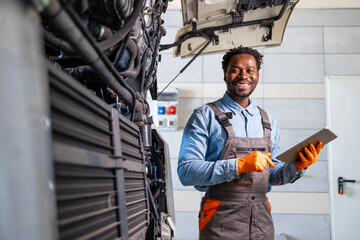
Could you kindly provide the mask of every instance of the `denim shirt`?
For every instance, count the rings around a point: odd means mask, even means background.
[[[227,139],[227,133],[217,120],[215,114],[209,106],[205,105],[194,110],[184,130],[179,156],[178,167],[177,171],[181,183],[186,186],[193,186],[200,191],[207,191],[209,186],[232,180],[238,178],[237,169],[237,159],[218,159]],[[259,138],[263,138],[263,127],[259,110],[250,99],[250,104],[244,109],[225,93],[224,97],[214,102],[222,112],[233,112],[233,118],[228,120],[232,124],[236,137]],[[293,182],[302,176],[304,171],[298,170],[293,163],[290,165],[275,159],[280,153],[280,134],[275,120],[268,114],[269,119],[271,126],[272,154],[271,158],[275,165],[271,170],[268,191],[270,191],[272,185],[280,185]]]

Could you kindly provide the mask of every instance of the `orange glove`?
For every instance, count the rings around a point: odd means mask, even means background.
[[[297,169],[302,170],[303,170],[311,165],[316,162],[316,161],[323,146],[322,142],[319,142],[316,147],[316,150],[313,144],[310,144],[308,149],[305,146],[304,151],[306,155],[306,158],[302,152],[299,152],[299,160],[295,161],[295,165]]]
[[[252,172],[256,171],[260,172],[264,171],[269,162],[270,166],[274,167],[274,164],[270,158],[271,157],[271,153],[262,153],[258,151],[256,151],[249,154],[242,158],[239,158],[237,162],[237,173]]]

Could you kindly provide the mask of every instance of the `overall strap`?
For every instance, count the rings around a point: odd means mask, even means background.
[[[267,114],[264,110],[259,107],[258,108],[259,110],[262,118],[262,122],[264,130],[264,138],[267,138],[271,140],[271,125]]]
[[[232,117],[232,113],[230,112],[223,113],[214,103],[207,103],[207,104],[214,112],[220,124],[224,127],[227,132],[228,136],[228,139],[233,139],[235,138],[235,134],[231,124],[230,125],[229,119],[233,118]]]

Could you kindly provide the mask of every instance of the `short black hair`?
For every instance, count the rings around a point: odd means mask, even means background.
[[[257,66],[257,70],[259,71],[263,62],[263,55],[255,49],[247,47],[240,46],[235,48],[228,50],[223,57],[222,66],[224,73],[226,73],[228,65],[229,62],[231,57],[238,54],[247,54],[252,56],[255,58]]]

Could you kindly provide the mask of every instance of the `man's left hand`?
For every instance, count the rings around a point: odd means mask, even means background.
[[[308,149],[306,146],[304,149],[306,156],[301,152],[299,152],[299,157],[300,159],[295,162],[295,165],[297,169],[302,170],[306,169],[308,167],[314,163],[315,163],[323,146],[322,142],[319,142],[316,147],[316,150],[313,144],[310,144]]]

